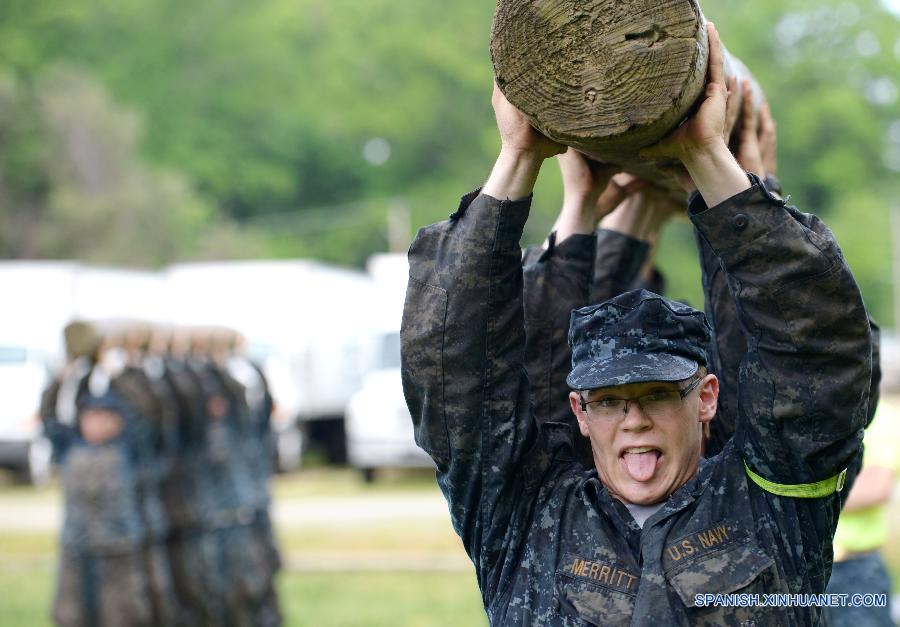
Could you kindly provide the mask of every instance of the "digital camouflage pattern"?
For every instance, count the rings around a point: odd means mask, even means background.
[[[523,264],[527,367],[535,406],[535,419],[541,424],[550,421],[568,424],[572,430],[577,457],[588,468],[594,464],[589,440],[580,436],[576,418],[570,409],[566,379],[571,363],[571,351],[567,339],[572,310],[603,302],[629,290],[642,289],[659,294],[665,294],[665,279],[656,267],[645,280],[637,274],[648,256],[649,247],[646,243],[614,231],[598,229],[593,236],[575,235],[556,245],[555,234],[550,234],[548,248],[530,247],[524,254]],[[720,383],[717,417],[711,423],[704,453],[708,458],[718,454],[734,434],[737,397],[738,371],[747,346],[733,300],[717,257],[705,240],[695,230],[695,240],[698,247],[707,320],[712,330],[708,351],[708,371],[717,375]],[[874,415],[878,400],[881,375],[879,351],[880,333],[878,325],[869,318],[872,334],[872,380],[869,403],[869,422]]]
[[[890,600],[892,592],[890,584],[891,580],[884,559],[879,551],[871,551],[843,561],[835,562],[827,592],[838,594],[859,594],[864,595],[881,594]],[[826,608],[827,623],[828,627],[895,627],[891,614],[890,602],[883,607],[842,607]]]
[[[706,445],[707,456],[712,456],[721,451],[735,432],[738,400],[738,382],[740,363],[747,351],[747,343],[727,281],[727,276],[723,270],[714,251],[698,231],[694,231],[698,250],[707,319],[712,327],[713,342],[709,345],[710,369],[718,377],[720,385],[716,418],[710,424],[710,436]]]
[[[171,565],[168,555],[167,544],[171,531],[171,525],[162,492],[164,483],[171,472],[174,452],[171,440],[173,427],[178,417],[161,376],[152,378],[143,367],[128,366],[110,382],[121,393],[135,409],[138,434],[136,469],[137,473],[137,493],[146,534],[143,549],[148,582],[148,593],[154,624],[165,625],[176,625],[184,613],[176,594]]]
[[[119,554],[88,555],[63,548],[61,556],[57,590],[53,611],[54,622],[62,627],[109,627],[123,625],[138,627],[156,627],[160,624],[154,620],[150,604],[142,557],[138,552]]]
[[[747,350],[747,343],[727,281],[727,275],[721,266],[715,253],[708,243],[695,230],[695,240],[698,247],[707,318],[712,327],[712,341],[709,347],[709,370],[717,375],[720,385],[716,418],[710,424],[710,435],[707,441],[705,453],[708,457],[718,454],[733,435],[736,429],[735,418],[737,414],[739,372],[742,359]],[[872,334],[872,368],[867,425],[873,418],[878,402],[881,377],[880,356],[880,328],[870,316],[869,321]]]
[[[114,625],[154,625],[144,547],[148,532],[142,514],[135,463],[134,414],[126,399],[108,387],[100,397],[87,392],[78,402],[79,410],[95,407],[117,411],[126,426],[119,437],[100,445],[88,444],[75,435],[63,459],[64,523],[62,533],[62,548],[54,613],[55,620],[61,625],[95,625],[103,627]]]
[[[824,480],[857,465],[871,374],[871,334],[859,291],[829,230],[816,218],[784,205],[755,182],[748,190],[711,209],[695,198],[688,215],[723,267],[749,347],[740,364],[735,435],[718,456],[702,461],[698,475],[669,497],[664,506],[639,528],[622,503],[610,497],[595,473],[576,462],[569,428],[535,421],[525,367],[526,349],[520,238],[531,201],[502,201],[470,193],[450,220],[421,230],[410,250],[410,278],[403,320],[403,383],[418,442],[436,461],[438,482],[449,503],[452,522],[474,564],[486,611],[493,625],[785,625],[815,625],[822,619],[819,608],[696,608],[695,593],[824,592],[832,560],[830,541],[839,513],[840,495],[811,499],[779,497],[762,490],[746,477],[744,462],[763,477],[786,485]]]
[[[280,564],[268,513],[269,493],[261,468],[271,467],[270,450],[261,444],[272,438],[268,416],[273,404],[259,372],[251,362],[246,365],[257,376],[256,403],[250,408],[251,390],[201,357],[189,363],[182,354],[125,352],[106,337],[104,347],[91,356],[77,354],[42,398],[41,414],[54,440],[66,502],[54,620],[61,625],[265,626],[282,624],[272,577]],[[103,444],[88,444],[81,436],[81,412],[92,407],[111,409],[123,416],[124,432]]]
[[[700,366],[707,366],[707,348],[710,341],[709,326],[703,313],[685,305],[644,290],[633,290],[617,296],[603,303],[582,308],[572,312],[568,341],[572,349],[572,369],[567,378],[568,385],[575,390],[589,390],[604,387],[654,381],[678,382],[693,376]]]
[[[567,339],[572,310],[609,299],[625,290],[634,280],[647,255],[648,247],[646,243],[615,231],[600,229],[592,235],[572,235],[557,245],[554,233],[549,237],[547,249],[532,247],[525,252],[523,263],[523,283],[526,338],[526,366],[531,386],[535,419],[538,423],[553,422],[568,424],[573,432],[577,457],[587,467],[594,467],[589,441],[579,436],[577,421],[569,406],[568,396],[570,389],[565,379],[571,367],[571,350]]]

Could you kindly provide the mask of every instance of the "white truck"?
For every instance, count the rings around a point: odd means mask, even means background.
[[[173,309],[169,313],[173,322],[184,324],[217,324],[237,329],[247,338],[251,353],[262,365],[272,387],[276,405],[273,427],[278,435],[279,468],[286,469],[299,463],[300,432],[324,448],[330,461],[343,461],[345,457],[344,412],[350,395],[360,388],[363,376],[370,368],[370,356],[361,350],[362,338],[368,337],[372,304],[376,298],[373,283],[364,273],[306,260],[271,260],[179,264],[171,267],[166,272]]]
[[[403,396],[400,366],[400,326],[408,274],[408,261],[404,254],[377,254],[370,258],[367,267],[379,296],[371,309],[370,336],[366,339],[364,351],[371,355],[370,362],[375,365],[364,375],[361,389],[350,397],[346,412],[346,429],[348,462],[360,471],[365,481],[373,481],[379,468],[433,467],[430,457],[415,444],[411,417]]]
[[[41,395],[53,376],[64,364],[65,354],[62,330],[71,319],[99,319],[122,318],[160,319],[160,304],[164,298],[162,277],[156,273],[85,266],[70,262],[8,261],[0,263],[0,292],[4,297],[4,307],[0,312],[0,466],[16,471],[22,479],[38,484],[45,482],[51,475],[51,446],[44,436],[38,413]]]

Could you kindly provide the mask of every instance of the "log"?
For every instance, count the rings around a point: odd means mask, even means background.
[[[491,53],[496,82],[509,101],[524,113],[533,126],[549,137],[600,161],[622,165],[623,169],[647,178],[657,178],[657,169],[666,163],[641,161],[637,151],[662,139],[689,115],[705,87],[708,56],[706,21],[697,0],[498,0],[491,33]],[[739,90],[744,76],[750,76],[745,66],[725,51],[726,76],[737,75]],[[762,91],[755,85],[756,99],[762,100]]]

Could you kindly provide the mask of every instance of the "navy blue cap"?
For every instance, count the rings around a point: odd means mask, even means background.
[[[128,404],[120,394],[112,390],[108,390],[101,394],[85,394],[79,398],[79,410],[100,409],[118,413],[125,418],[129,416],[131,412]]]
[[[634,290],[620,295],[601,304],[572,311],[568,340],[569,345],[572,349],[572,370],[567,378],[568,385],[575,390],[587,390],[605,387],[653,381],[680,381],[690,377],[708,363],[707,348],[710,340],[711,330],[704,313],[646,290]]]

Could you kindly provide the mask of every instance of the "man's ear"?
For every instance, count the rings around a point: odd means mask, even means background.
[[[711,422],[715,416],[717,409],[717,402],[719,390],[719,385],[718,378],[713,374],[708,374],[704,378],[699,387],[699,422],[706,424]]]
[[[589,432],[587,424],[587,417],[585,413],[581,408],[581,396],[576,392],[572,391],[569,395],[570,405],[572,412],[576,416],[581,434],[585,437],[589,437]]]

